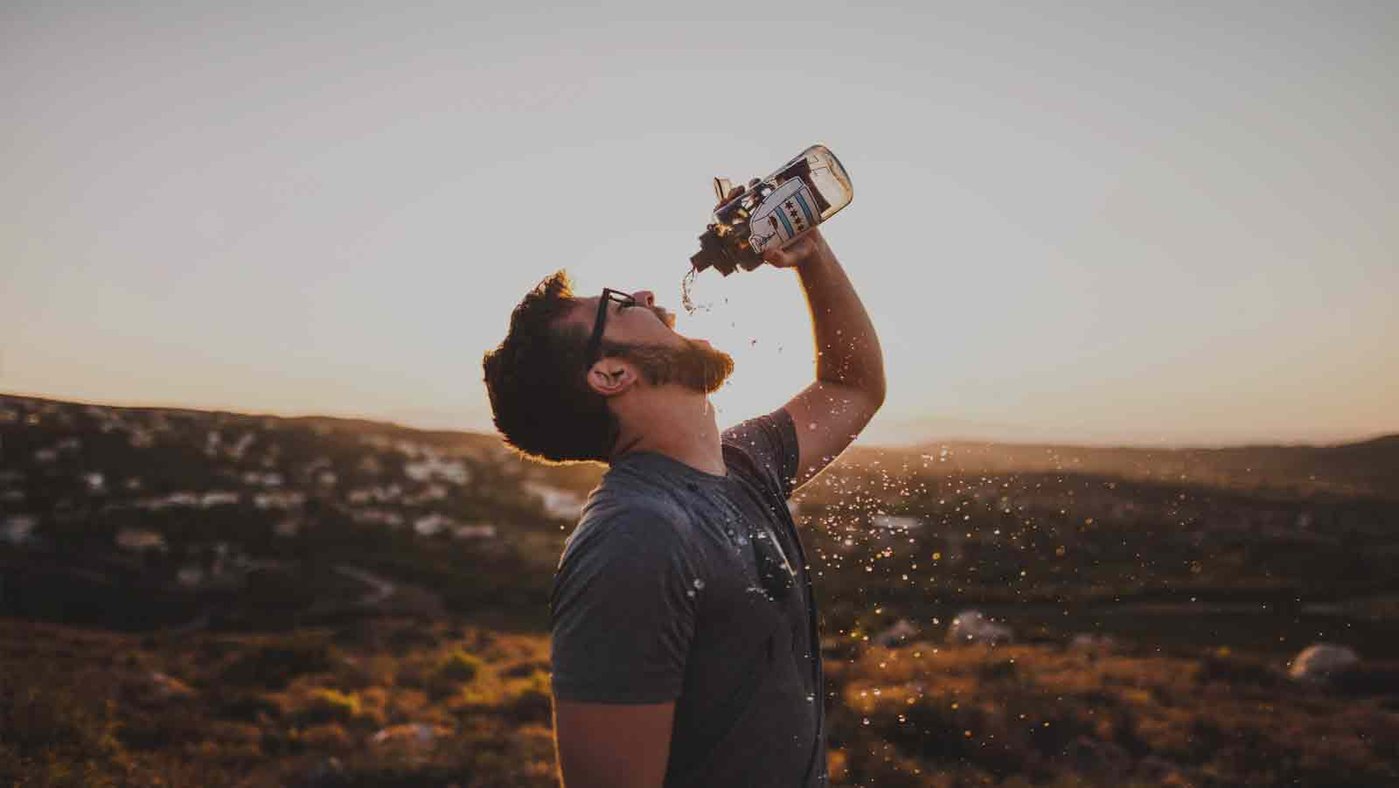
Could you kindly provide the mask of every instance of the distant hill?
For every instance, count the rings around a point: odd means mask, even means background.
[[[202,628],[245,630],[291,628],[383,614],[483,618],[541,628],[546,621],[549,586],[564,543],[602,469],[598,466],[548,467],[524,461],[490,434],[421,430],[373,421],[316,417],[291,418],[162,408],[126,408],[0,395],[0,614],[121,629]],[[1279,626],[1315,638],[1319,624],[1291,610],[1306,603],[1356,606],[1331,614],[1350,641],[1374,650],[1367,611],[1390,610],[1399,505],[1395,473],[1399,438],[1340,446],[1178,450],[958,443],[903,449],[857,448],[797,495],[792,502],[833,631],[869,631],[887,615],[945,619],[971,604],[1004,616],[1030,616],[1032,605],[1077,604],[1079,618],[1057,609],[1053,627],[1084,626],[1091,605],[1266,603],[1277,616],[1251,629],[1275,645]],[[1155,625],[1146,636],[1158,640],[1179,629]],[[1142,619],[1137,606],[1118,628]]]
[[[1389,435],[1365,441],[1331,446],[1261,445],[1208,449],[1176,449],[964,442],[931,443],[912,448],[861,447],[851,452],[844,460],[858,466],[879,458],[949,473],[976,474],[1002,474],[1063,472],[1113,476],[1142,481],[1182,482],[1238,490],[1278,490],[1293,493],[1362,496],[1399,500],[1399,435]]]
[[[935,473],[994,474],[1066,472],[1123,477],[1127,479],[1193,483],[1239,490],[1283,490],[1293,493],[1362,496],[1399,500],[1399,433],[1359,442],[1325,446],[1301,445],[1257,445],[1204,449],[1181,449],[1079,446],[1063,444],[959,441],[933,442],[913,447],[858,446],[843,457],[844,464],[859,466],[881,457]],[[447,451],[505,458],[511,465],[533,469],[582,494],[600,478],[601,467],[590,465],[544,469],[513,456],[496,435],[471,431],[425,430],[374,420],[318,416],[284,417],[186,409],[90,405],[0,394],[0,425],[5,424],[6,410],[40,407],[99,410],[137,418],[175,418],[219,424],[259,424],[304,427],[321,434],[373,436],[388,440],[405,440]]]
[[[378,610],[522,611],[537,617],[544,606],[549,578],[565,536],[601,470],[597,466],[547,467],[524,461],[493,436],[464,432],[423,431],[372,421],[316,417],[290,418],[165,408],[115,407],[0,395],[0,610],[27,616],[134,628],[211,620],[232,626],[286,625]]]

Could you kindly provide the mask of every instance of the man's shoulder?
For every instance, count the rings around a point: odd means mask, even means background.
[[[758,482],[765,488],[785,499],[790,496],[799,461],[798,439],[790,413],[784,407],[770,413],[751,418],[725,430],[721,436],[727,465],[742,476]]]
[[[665,476],[627,470],[615,469],[609,471],[586,499],[581,516],[582,521],[593,519],[610,519],[660,518],[669,520],[683,519],[684,509],[677,497],[676,485]]]
[[[638,479],[609,476],[590,494],[582,510],[578,524],[566,541],[564,559],[583,550],[589,552],[634,549],[640,545],[657,549],[669,544],[681,546],[688,541],[690,519],[683,507],[667,493],[663,484],[656,483],[648,484]]]

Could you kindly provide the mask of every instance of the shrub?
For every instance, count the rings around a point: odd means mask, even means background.
[[[224,668],[221,678],[226,683],[245,686],[253,685],[274,689],[285,687],[295,676],[328,671],[333,667],[335,652],[328,639],[320,635],[300,634],[255,647],[250,650],[236,654]]]
[[[438,666],[438,677],[452,681],[469,682],[477,676],[485,663],[479,658],[460,649],[456,649],[448,653],[441,661]]]
[[[319,751],[343,751],[348,749],[354,744],[351,736],[340,724],[330,723],[305,728],[300,735],[300,743],[308,749]]]
[[[49,681],[38,681],[27,686],[0,683],[0,785],[93,786],[118,785],[126,766],[127,756],[116,736],[117,723],[112,702],[95,701]]]
[[[552,698],[549,675],[542,671],[536,671],[527,678],[513,680],[508,686],[508,716],[516,722],[535,722],[548,723],[552,709]]]
[[[282,707],[272,698],[255,691],[229,687],[214,694],[209,709],[214,715],[225,719],[249,722],[258,722],[264,719],[275,720],[282,716]]]
[[[333,689],[320,688],[313,690],[301,715],[303,720],[314,723],[343,722],[351,721],[359,714],[361,705],[358,697],[353,694],[343,693]]]

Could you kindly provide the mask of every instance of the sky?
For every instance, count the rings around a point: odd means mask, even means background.
[[[710,178],[762,176],[816,141],[831,147],[852,177],[855,201],[822,228],[869,309],[884,344],[890,396],[863,439],[875,443],[957,439],[1169,446],[1348,441],[1399,430],[1399,5],[1380,3],[1074,4],[910,3],[873,8],[828,4],[616,3],[594,9],[505,4],[237,4],[8,2],[0,16],[0,391],[97,402],[370,417],[420,426],[490,429],[479,358],[502,338],[511,308],[538,279],[566,267],[582,292],[647,289],[681,315],[679,330],[732,352],[738,371],[715,401],[724,424],[778,407],[813,376],[811,328],[794,272],[702,273],[695,296],[713,308],[689,317],[679,309],[679,285],[713,202]]]

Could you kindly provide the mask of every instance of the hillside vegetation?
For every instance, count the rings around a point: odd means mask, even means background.
[[[552,569],[599,467],[542,468],[519,459],[488,435],[422,431],[364,421],[106,407],[0,395],[0,781],[26,785],[550,785],[554,772],[548,684],[547,601]],[[793,500],[815,581],[827,668],[832,773],[837,785],[1130,784],[1383,784],[1398,781],[1393,754],[1399,747],[1399,587],[1399,439],[1350,445],[1181,451],[947,444],[911,450],[855,449]],[[1321,641],[1359,656],[1342,668],[1294,679],[1299,651]]]

